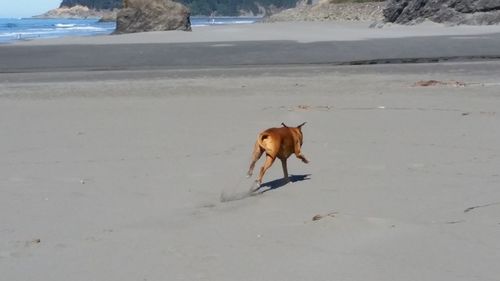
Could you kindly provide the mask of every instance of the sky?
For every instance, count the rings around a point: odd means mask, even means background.
[[[62,0],[0,0],[0,18],[10,18],[29,17],[41,14],[49,10],[59,7]]]

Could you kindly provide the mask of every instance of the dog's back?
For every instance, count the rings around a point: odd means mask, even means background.
[[[278,128],[270,128],[266,130],[259,135],[259,144],[266,152],[268,154],[273,157],[277,157],[281,159],[285,159],[289,157],[293,153],[294,149],[294,140],[293,135],[290,128],[286,127],[282,127]]]

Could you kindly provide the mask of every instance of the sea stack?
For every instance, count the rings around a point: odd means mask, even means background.
[[[115,34],[130,33],[153,31],[161,31],[174,30],[191,31],[190,12],[187,7],[179,3],[169,0],[128,0],[117,16]]]

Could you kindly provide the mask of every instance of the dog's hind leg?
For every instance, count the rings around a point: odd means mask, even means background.
[[[262,180],[265,173],[273,163],[275,159],[275,157],[273,157],[268,154],[266,156],[266,160],[263,166],[261,167],[258,179],[257,180],[258,184],[260,185],[262,184]]]
[[[255,165],[258,160],[262,155],[264,151],[264,149],[262,149],[258,143],[259,142],[256,142],[254,148],[254,150],[252,154],[252,158],[249,169],[247,173],[247,176],[250,177],[252,176]]]
[[[284,176],[285,181],[288,182],[290,181],[288,174],[287,165],[287,159],[280,159],[282,163],[282,165]]]

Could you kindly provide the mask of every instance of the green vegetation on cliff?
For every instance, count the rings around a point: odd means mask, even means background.
[[[191,10],[193,15],[209,15],[216,12],[216,15],[220,15],[233,16],[238,15],[240,10],[251,11],[255,14],[259,13],[259,10],[257,4],[263,7],[268,7],[272,5],[278,8],[286,8],[295,7],[297,0],[261,0],[257,1],[253,0],[182,0],[182,2],[188,6]]]
[[[61,7],[72,7],[78,5],[86,6],[92,9],[100,10],[104,9],[108,9],[121,8],[122,2],[122,0],[63,0],[60,6]]]
[[[247,11],[251,11],[255,14],[259,13],[258,5],[266,8],[272,6],[279,8],[290,8],[295,6],[298,0],[174,0],[189,7],[192,15],[210,15],[214,14],[220,16],[238,16],[241,10]],[[107,9],[121,8],[123,0],[63,0],[61,6],[71,7],[77,5],[87,6],[87,7],[98,10]],[[358,2],[381,1],[379,0],[329,0],[334,3],[353,2]]]
[[[259,12],[257,5],[255,0],[177,0],[177,2],[181,2],[190,8],[192,15],[208,15],[215,14],[221,16],[237,16],[241,10],[251,11],[255,13]],[[73,7],[71,6],[79,5],[86,6],[90,8],[99,10],[106,9],[121,8],[122,4],[122,0],[63,0],[60,6]],[[258,3],[265,7],[272,5],[279,8],[287,8],[295,6],[297,0],[259,0]]]

